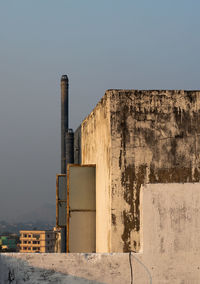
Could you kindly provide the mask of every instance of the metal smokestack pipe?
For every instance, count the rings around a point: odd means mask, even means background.
[[[68,129],[68,130],[65,135],[66,143],[66,165],[69,164],[73,164],[74,162],[74,133],[72,129]]]
[[[66,174],[66,146],[65,137],[66,133],[68,130],[68,79],[67,75],[62,75],[61,80],[61,174]]]

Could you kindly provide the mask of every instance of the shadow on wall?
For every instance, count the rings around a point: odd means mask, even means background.
[[[89,280],[84,278],[70,275],[71,274],[57,272],[53,269],[45,269],[37,267],[31,266],[27,261],[6,255],[0,254],[0,283],[3,284],[11,284],[9,283],[16,284],[29,283],[34,284],[39,283],[43,283],[78,284],[103,284],[102,282],[98,282],[93,280]]]

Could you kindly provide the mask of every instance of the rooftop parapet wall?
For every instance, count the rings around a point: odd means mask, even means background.
[[[0,254],[0,283],[28,283],[91,284],[128,284],[132,283],[137,284],[145,284],[147,283],[160,284],[200,283],[200,269],[199,265],[200,259],[200,183],[188,183],[182,184],[172,183],[170,184],[149,184],[141,187],[140,201],[141,211],[141,234],[143,237],[142,244],[143,242],[142,252],[138,253],[87,254],[81,253],[57,254],[53,253],[49,254],[9,253]]]
[[[101,178],[97,178],[97,192],[102,192],[100,200],[97,193],[97,201],[108,205],[103,219],[107,224],[107,235],[104,239],[104,229],[100,240],[108,241],[107,252],[126,252],[131,250],[140,251],[140,189],[142,184],[151,183],[168,183],[199,182],[200,176],[200,97],[200,91],[154,90],[150,91],[126,90],[108,90],[103,98],[82,124],[82,155],[83,163],[95,163],[97,167],[97,177],[101,173]],[[97,207],[97,222],[103,217]],[[104,210],[103,205],[98,208]]]

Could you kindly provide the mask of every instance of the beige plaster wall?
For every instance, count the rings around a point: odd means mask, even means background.
[[[82,164],[96,164],[96,252],[110,252],[111,250],[110,240],[111,224],[111,198],[110,200],[111,192],[111,158],[110,160],[111,152],[111,146],[110,123],[110,103],[109,99],[105,96],[87,118],[83,122],[81,126],[81,142]]]

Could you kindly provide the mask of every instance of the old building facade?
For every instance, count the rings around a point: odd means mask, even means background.
[[[20,231],[20,252],[25,253],[34,253],[38,252],[43,253],[50,253],[55,252],[55,243],[56,237],[55,232],[51,231],[41,230],[35,230],[29,231],[24,230]]]

